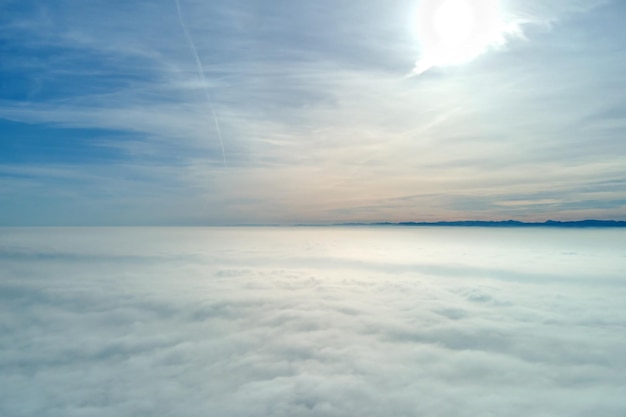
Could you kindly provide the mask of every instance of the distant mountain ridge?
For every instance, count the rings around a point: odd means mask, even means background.
[[[626,221],[608,220],[598,220],[588,219],[590,220],[570,221],[562,221],[548,220],[544,222],[525,222],[513,220],[497,221],[477,221],[473,220],[461,221],[420,222],[399,222],[395,223],[391,222],[361,223],[347,223],[335,224],[338,226],[416,226],[467,227],[505,227],[509,228],[530,227],[572,228],[626,228]]]

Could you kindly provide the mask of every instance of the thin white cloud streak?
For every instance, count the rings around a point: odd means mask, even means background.
[[[203,65],[192,37],[185,23],[181,9],[180,0],[175,0],[179,22],[183,31],[189,47],[194,57],[196,64],[199,77],[200,77],[209,107],[214,123],[221,149],[224,168],[226,168],[226,158],[222,134],[218,118],[213,106],[212,100],[207,81],[205,77],[205,71]]]
[[[595,0],[591,1],[583,0],[557,0],[549,2],[538,0],[521,1],[513,0],[501,0],[503,6],[502,8],[509,19],[520,25],[532,24],[539,25],[544,25],[550,28],[554,28],[554,25],[567,20],[574,16],[587,13],[595,9],[611,4],[615,0]]]
[[[5,337],[0,339],[0,410],[5,417],[45,415],[52,417],[89,413],[94,416],[153,414],[241,416],[342,416],[430,415],[468,417],[489,411],[497,415],[622,416],[626,410],[619,387],[626,383],[625,339],[619,331],[626,323],[623,307],[625,284],[622,271],[624,236],[620,231],[532,231],[395,229],[94,229],[5,229],[1,231],[0,316]]]

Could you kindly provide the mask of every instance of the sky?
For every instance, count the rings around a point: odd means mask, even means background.
[[[431,228],[338,228],[329,233],[327,228],[4,228],[0,230],[0,388],[0,414],[4,417],[142,416],[225,417],[369,417],[390,416],[623,417],[626,413],[626,363],[624,263],[626,236],[621,230],[453,229]]]
[[[354,221],[516,220],[536,221],[594,218],[626,220],[626,142],[623,138],[626,108],[622,87],[626,81],[626,33],[622,28],[626,4],[607,0],[361,0],[321,0],[313,2],[278,0],[91,0],[0,0],[0,224],[5,225],[204,225],[323,223]]]

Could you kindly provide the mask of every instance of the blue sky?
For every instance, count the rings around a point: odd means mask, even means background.
[[[6,225],[211,224],[490,219],[529,220],[599,218],[626,219],[626,143],[623,138],[626,104],[622,89],[626,76],[626,35],[621,28],[626,6],[617,1],[511,0],[497,2],[499,29],[472,58],[453,65],[438,65],[432,59],[432,44],[417,26],[442,4],[438,0],[292,1],[215,0],[209,1],[180,0],[180,17],[176,1],[95,1],[59,0],[47,2],[0,0],[0,222]]]

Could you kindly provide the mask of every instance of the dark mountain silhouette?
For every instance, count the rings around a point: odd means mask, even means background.
[[[405,222],[393,223],[389,222],[367,223],[343,223],[337,225],[346,226],[417,226],[466,227],[494,227],[519,228],[523,227],[527,228],[531,227],[568,228],[626,228],[626,221],[606,220],[590,220],[570,221],[562,221],[548,220],[544,222],[524,222],[512,220],[498,221],[475,221],[471,220],[465,221],[416,222]]]

